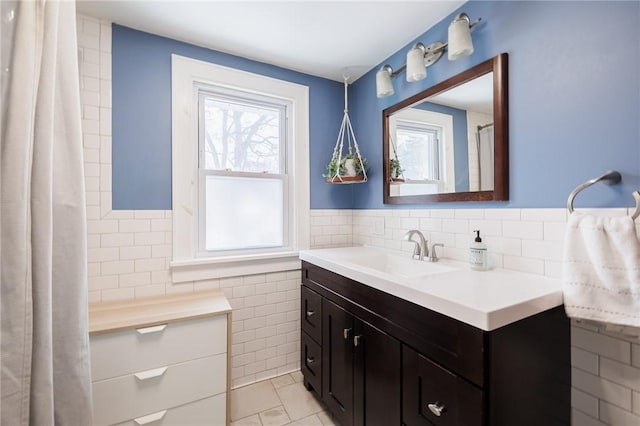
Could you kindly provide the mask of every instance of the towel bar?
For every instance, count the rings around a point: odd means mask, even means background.
[[[570,214],[574,212],[573,203],[576,196],[579,192],[600,181],[608,185],[618,184],[622,178],[620,173],[616,171],[608,171],[600,176],[592,179],[578,186],[569,195],[567,203],[567,208]],[[640,192],[634,191],[632,195],[636,201],[636,209],[632,216],[634,220],[640,215]]]

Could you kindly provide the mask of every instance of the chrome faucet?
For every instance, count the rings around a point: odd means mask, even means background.
[[[437,247],[439,247],[444,248],[444,244],[440,243],[433,243],[431,247],[429,256],[428,260],[431,262],[436,262],[440,259],[437,257],[436,248]]]
[[[413,242],[415,245],[413,253],[412,258],[418,257],[419,260],[424,260],[424,257],[429,255],[429,249],[428,251],[427,241],[422,233],[418,230],[410,230],[404,235],[403,240]],[[416,234],[419,238],[419,243],[411,238]]]

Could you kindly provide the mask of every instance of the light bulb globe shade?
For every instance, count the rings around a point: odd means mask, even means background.
[[[472,54],[474,50],[470,32],[470,26],[468,18],[457,17],[448,27],[448,60],[456,60],[465,56]]]
[[[383,66],[376,74],[376,87],[377,97],[381,98],[390,96],[394,94],[394,90],[391,79],[391,69],[387,66]]]
[[[424,79],[427,75],[427,71],[425,66],[424,55],[425,53],[424,46],[420,45],[416,45],[409,50],[407,54],[406,61],[406,82],[415,82]]]

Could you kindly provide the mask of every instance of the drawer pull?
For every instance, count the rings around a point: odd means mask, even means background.
[[[357,347],[360,345],[360,340],[361,342],[362,335],[358,335],[354,336],[354,346]]]
[[[153,378],[161,376],[165,373],[168,368],[169,367],[162,367],[160,368],[154,369],[134,374],[137,379],[141,381],[147,380]]]
[[[306,357],[306,361],[307,365],[310,365],[315,363],[315,358],[311,357]]]
[[[159,412],[148,415],[134,419],[135,424],[140,426],[144,425],[161,420],[162,419],[163,419],[167,412],[167,410],[164,410]]]
[[[309,317],[313,317],[311,316],[315,315],[316,312],[311,310],[307,311],[306,312],[306,316]]]
[[[439,417],[440,417],[445,410],[445,406],[439,402],[435,402],[435,403],[428,404],[428,407],[431,412],[435,415]]]
[[[345,340],[347,340],[349,337],[350,333],[352,329],[350,328],[346,328],[344,329],[343,330],[343,335]]]
[[[155,333],[162,332],[167,326],[167,324],[161,324],[161,325],[139,328],[136,329],[136,332],[141,335],[145,335]]]

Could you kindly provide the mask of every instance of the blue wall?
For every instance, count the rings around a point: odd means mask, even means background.
[[[469,190],[468,144],[467,121],[467,111],[430,102],[423,102],[420,104],[413,107],[415,108],[449,115],[452,117],[453,125],[454,155],[455,187],[457,192],[464,192]]]
[[[428,69],[428,78],[416,83],[406,83],[403,73],[394,80],[395,96],[378,100],[375,95],[375,73],[381,63],[353,84],[350,90],[350,114],[363,154],[369,161],[368,182],[360,185],[330,185],[323,183],[322,176],[334,145],[342,112],[342,85],[338,83],[113,25],[113,205],[115,209],[170,209],[171,201],[170,55],[174,53],[310,86],[310,167],[312,208],[393,208],[382,204],[382,144],[381,125],[382,109],[503,52],[509,53],[509,97],[510,201],[490,203],[443,203],[424,205],[428,207],[562,207],[575,186],[612,168],[623,174],[623,184],[611,187],[596,185],[576,198],[576,206],[604,207],[633,206],[631,192],[640,188],[640,2],[497,2],[471,1],[459,8],[474,19],[481,17],[484,21],[473,30],[475,53],[469,57],[451,62],[445,57]],[[446,39],[448,25],[457,11],[416,39],[426,44]],[[405,55],[413,41],[383,62],[397,68],[405,62]]]
[[[363,152],[368,158],[371,170],[368,183],[354,188],[354,208],[385,208],[382,202],[382,169],[382,110],[445,79],[503,52],[509,53],[509,96],[510,202],[431,204],[427,207],[563,207],[571,190],[577,185],[610,169],[616,169],[624,175],[622,184],[614,186],[597,185],[577,196],[576,206],[603,207],[634,206],[631,191],[640,190],[640,2],[499,2],[471,1],[384,61],[355,83],[350,98],[353,102],[352,119]],[[483,22],[473,30],[475,53],[469,57],[450,62],[446,56],[428,70],[428,77],[420,82],[406,83],[404,72],[394,79],[395,95],[377,100],[375,93],[375,72],[384,62],[396,69],[404,63],[406,52],[416,40],[426,44],[446,40],[448,24],[459,11],[464,11],[474,20],[481,16]]]
[[[350,208],[353,204],[353,191],[350,185],[326,185],[322,177],[332,153],[343,112],[343,87],[340,83],[257,62],[119,26],[113,25],[112,38],[113,174],[113,199],[112,204],[114,209],[171,209],[171,53],[177,54],[309,86],[310,104],[310,156],[311,208]]]

